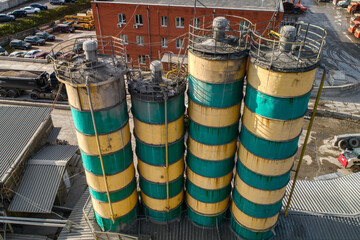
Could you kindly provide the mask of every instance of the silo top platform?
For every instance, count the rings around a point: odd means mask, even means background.
[[[283,11],[281,1],[275,0],[215,0],[217,1],[211,0],[202,0],[197,3],[197,8],[204,8],[204,4],[208,8],[228,9],[247,10],[275,11],[280,10],[278,11]],[[166,6],[189,7],[194,7],[194,0],[113,0],[112,2],[118,3],[129,4],[138,4],[151,5]],[[104,2],[99,0],[94,0],[94,2],[100,2],[98,3]]]
[[[325,44],[326,30],[318,26],[312,24],[301,22],[292,23],[286,22],[273,21],[256,24],[251,37],[250,52],[250,61],[255,64],[265,69],[283,72],[300,72],[309,71],[319,66],[322,50]]]
[[[236,59],[244,57],[248,52],[248,48],[253,25],[249,20],[241,17],[230,15],[207,15],[196,18],[200,19],[200,23],[193,20],[190,21],[189,30],[189,49],[195,54],[207,58],[224,59]]]
[[[121,79],[122,79],[127,67],[125,63],[125,50],[120,39],[109,37],[102,38],[94,36],[87,37],[84,37],[72,39],[63,42],[55,46],[50,53],[51,59],[54,65],[54,69],[57,77],[61,82],[74,86],[83,87],[87,84],[100,85]]]

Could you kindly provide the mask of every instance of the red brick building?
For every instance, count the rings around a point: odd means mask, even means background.
[[[190,20],[194,19],[194,0],[115,0],[105,1],[93,0],[92,6],[95,22],[96,34],[100,36],[112,36],[120,38],[127,42],[127,47],[128,61],[132,61],[136,65],[148,65],[151,60],[159,59],[159,56],[166,52],[171,52],[176,54],[183,53],[186,47]],[[240,16],[248,19],[253,23],[265,22],[271,20],[281,20],[283,17],[283,10],[282,1],[276,0],[202,0],[197,2],[196,15],[197,21],[201,23],[202,19],[200,16],[206,15],[223,14]]]

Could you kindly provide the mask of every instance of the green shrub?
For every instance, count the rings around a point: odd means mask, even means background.
[[[5,37],[25,30],[45,24],[62,18],[66,15],[70,15],[75,14],[86,9],[89,9],[91,6],[90,0],[78,0],[78,1],[59,7],[45,11],[42,11],[38,14],[31,17],[19,19],[13,22],[6,24],[0,26],[0,36]]]

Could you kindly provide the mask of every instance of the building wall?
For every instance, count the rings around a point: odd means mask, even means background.
[[[188,38],[188,26],[191,20],[194,16],[194,8],[190,7],[161,6],[151,5],[122,4],[111,2],[98,3],[92,2],[92,8],[94,15],[96,30],[97,35],[118,37],[122,34],[128,35],[128,39],[127,52],[135,65],[138,65],[138,55],[151,56],[151,60],[159,59],[159,54],[169,51],[178,54],[180,49],[176,49],[176,38],[180,37],[183,38]],[[223,14],[234,15],[244,17],[255,23],[268,21],[274,17],[274,11],[239,10],[202,8],[196,8],[196,16],[216,14]],[[117,27],[118,21],[118,14],[126,14],[126,25],[121,27]],[[134,28],[136,14],[141,14],[143,19],[143,25],[136,28]],[[184,17],[184,28],[177,28],[175,25],[176,17]],[[140,46],[136,44],[136,36],[144,36],[144,46]],[[160,20],[162,16],[167,16],[167,27],[161,27]],[[167,38],[168,42],[168,48],[161,47],[161,38]],[[276,18],[280,21],[283,17],[283,13],[278,13]],[[150,59],[147,58],[146,63],[148,64]],[[181,50],[182,55],[185,50]],[[187,42],[185,39],[185,47]]]

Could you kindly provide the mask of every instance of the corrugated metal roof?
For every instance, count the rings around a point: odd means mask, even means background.
[[[354,215],[360,213],[360,172],[346,176],[329,180],[316,181],[298,180],[296,183],[289,210],[292,211],[319,213],[338,215]],[[293,181],[290,181],[287,187],[284,199],[283,200],[283,208],[285,208]]]
[[[11,165],[17,158],[23,150],[29,141],[41,124],[46,118],[50,110],[49,108],[23,107],[8,107],[0,106],[0,180],[3,176],[8,170]]]
[[[74,155],[78,148],[77,146],[65,145],[56,145],[52,146],[46,146],[28,161],[25,172],[23,176],[16,194],[10,204],[8,211],[13,212],[46,213],[50,213],[55,200],[56,195],[68,161]]]
[[[45,240],[49,239],[48,237],[39,235],[33,235],[23,234],[7,233],[6,236],[6,240]]]
[[[61,232],[58,238],[58,240],[66,240],[64,239],[72,240],[70,239],[77,240],[90,240],[94,239],[94,238],[83,215],[83,211],[84,206],[85,206],[86,213],[87,212],[91,213],[89,217],[94,218],[94,215],[92,209],[91,201],[86,205],[86,207],[85,204],[89,197],[89,190],[87,189],[83,194],[74,207],[68,219],[70,221],[71,225],[71,232],[64,228]]]
[[[289,213],[286,219],[282,214],[279,218],[278,226],[275,229],[275,234],[274,240],[294,240],[298,239],[315,240],[324,240],[355,239],[353,240],[359,239],[360,233],[360,218],[328,216],[314,215],[301,214],[297,214]]]
[[[60,127],[54,127],[48,137],[47,142],[47,143],[52,144],[56,144],[56,141],[61,129]]]

